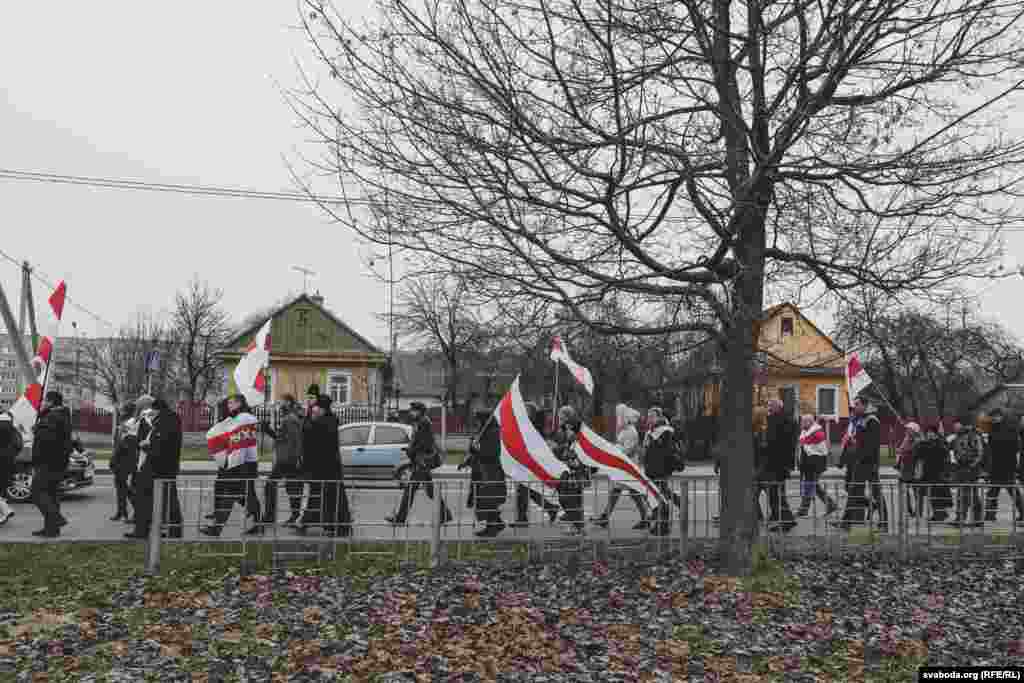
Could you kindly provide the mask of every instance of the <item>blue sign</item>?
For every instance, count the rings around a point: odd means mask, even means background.
[[[145,367],[147,372],[155,371],[159,369],[160,361],[160,355],[159,351],[154,350],[146,353],[145,358]]]

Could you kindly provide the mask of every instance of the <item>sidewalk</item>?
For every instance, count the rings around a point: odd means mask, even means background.
[[[182,461],[181,466],[181,476],[214,476],[218,470],[214,462],[192,461]],[[714,469],[711,463],[688,464],[683,475],[693,477],[715,477]],[[456,465],[442,465],[434,474],[450,477],[470,476],[468,470],[460,471]],[[823,479],[845,478],[845,470],[834,466],[828,468],[822,476]],[[97,474],[110,474],[109,465],[109,460],[98,459],[94,461]],[[898,475],[896,469],[890,466],[882,466],[881,471],[881,479],[895,479]],[[269,474],[272,467],[271,463],[259,463],[259,474]],[[790,480],[798,480],[799,476],[793,475]]]

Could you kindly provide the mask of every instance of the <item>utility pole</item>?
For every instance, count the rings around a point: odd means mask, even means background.
[[[24,341],[17,328],[15,320],[5,293],[0,284],[0,314],[7,329],[18,360],[18,365],[26,386],[37,382],[37,378],[24,345]]]
[[[31,268],[27,261],[23,263],[23,290],[24,297],[23,301],[27,311],[28,321],[31,338],[31,344],[33,352],[38,348],[39,341],[34,306],[34,300],[31,281]],[[20,327],[21,334],[24,334],[24,327]]]

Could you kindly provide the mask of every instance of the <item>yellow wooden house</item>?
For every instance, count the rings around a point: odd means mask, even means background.
[[[755,372],[755,408],[764,408],[770,399],[777,398],[783,401],[789,415],[812,414],[828,420],[849,417],[849,400],[845,379],[845,353],[792,303],[782,303],[765,311],[758,326],[758,366]],[[717,415],[719,411],[720,382],[714,381],[704,385],[704,411],[706,415]]]
[[[287,392],[302,400],[310,384],[319,384],[321,393],[330,395],[337,405],[379,405],[382,391],[381,370],[386,363],[387,355],[325,308],[323,297],[303,294],[272,313],[270,371],[270,399],[277,402]],[[245,349],[265,321],[261,321],[242,332],[228,343],[219,356],[223,364],[229,391],[234,391],[233,372]]]

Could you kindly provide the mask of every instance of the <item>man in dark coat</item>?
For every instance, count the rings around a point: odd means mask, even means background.
[[[880,458],[881,429],[879,420],[873,412],[868,410],[868,405],[863,399],[857,398],[854,402],[850,424],[851,430],[844,454],[844,461],[849,479],[849,494],[843,518],[833,524],[846,529],[852,524],[861,524],[865,521],[868,506],[867,487],[877,469]]]
[[[669,522],[669,500],[675,500],[677,507],[681,504],[678,497],[674,495],[669,486],[668,479],[673,473],[675,465],[675,438],[674,431],[660,407],[655,406],[648,410],[648,424],[650,428],[644,438],[644,473],[662,492],[664,500],[654,512],[656,522],[651,528],[651,533],[657,535],[668,535],[670,531]]]
[[[259,502],[255,499],[251,488],[252,469],[247,462],[225,462],[218,470],[214,488],[214,503],[213,524],[200,529],[201,534],[216,537],[220,535],[236,504],[244,508],[250,516],[254,517],[255,525],[247,530],[246,534],[257,534],[262,530]],[[227,398],[227,415],[224,419],[236,417],[241,414],[251,412],[244,396],[239,393]]]
[[[280,419],[276,430],[266,423],[261,425],[262,430],[274,439],[274,454],[273,467],[264,490],[265,507],[264,522],[270,524],[275,523],[277,503],[277,483],[283,479],[289,499],[291,515],[284,525],[289,526],[297,522],[301,511],[303,484],[298,481],[301,477],[302,446],[303,436],[303,412],[293,396],[286,393],[279,411]]]
[[[434,500],[434,487],[431,474],[431,465],[436,453],[436,445],[430,420],[427,416],[425,404],[414,402],[410,406],[410,414],[415,430],[412,441],[408,448],[408,455],[411,465],[411,476],[404,488],[400,505],[395,515],[388,517],[387,521],[394,525],[404,525],[418,489],[422,486],[425,490],[429,499]],[[442,491],[437,491],[442,500],[442,525],[452,521],[452,515],[443,499]]]
[[[338,432],[340,423],[332,410],[332,399],[322,394],[311,407],[308,421],[303,432],[302,459],[303,476],[310,480],[310,490],[307,507],[297,529],[304,534],[309,526],[322,525],[324,535],[351,536],[352,520],[344,484]]]
[[[44,519],[44,528],[31,533],[36,537],[57,537],[61,526],[66,525],[66,519],[61,515],[59,501],[59,487],[65,476],[72,447],[72,429],[69,411],[63,404],[63,397],[58,391],[48,391],[45,397],[33,429],[34,433],[32,460],[34,471],[32,486],[32,496]]]
[[[1017,513],[1017,521],[1021,521],[1024,516],[1024,501],[1019,490],[1015,484],[1015,478],[1018,467],[1018,459],[1021,448],[1020,436],[1017,430],[1016,420],[1006,418],[1002,410],[998,408],[991,412],[992,428],[989,437],[989,446],[991,458],[990,473],[991,486],[987,493],[985,521],[996,521],[999,493],[1001,488],[1005,488],[1014,501]]]
[[[16,468],[16,460],[23,447],[23,438],[10,412],[5,412],[0,415],[0,525],[6,524],[15,514],[6,501],[7,490],[13,481]]]
[[[131,481],[137,469],[138,459],[138,420],[135,416],[135,404],[129,403],[122,407],[120,414],[121,422],[116,431],[114,448],[109,467],[114,476],[116,495],[116,512],[110,521],[123,521],[129,519],[128,504],[132,502],[131,487]]]
[[[158,479],[163,487],[163,501],[160,512],[160,523],[168,526],[167,536],[171,538],[181,538],[183,534],[183,520],[176,480],[180,472],[182,441],[182,428],[180,418],[162,398],[153,400],[149,431],[139,444],[141,462],[136,480],[135,530],[125,536],[132,538],[147,538],[152,524],[155,489]]]
[[[471,488],[467,506],[475,509],[478,520],[485,523],[485,528],[475,533],[479,537],[494,537],[506,528],[501,518],[500,508],[507,498],[507,487],[504,473],[500,460],[500,428],[489,412],[482,412],[477,414],[478,427],[481,431],[478,437],[470,446],[470,458],[467,464],[471,469]]]
[[[784,412],[784,405],[782,401],[775,399],[768,402],[768,414],[762,468],[762,479],[766,484],[770,514],[771,530],[787,532],[797,526],[786,495],[786,483],[795,465],[795,453],[799,437],[799,433],[796,421]]]

